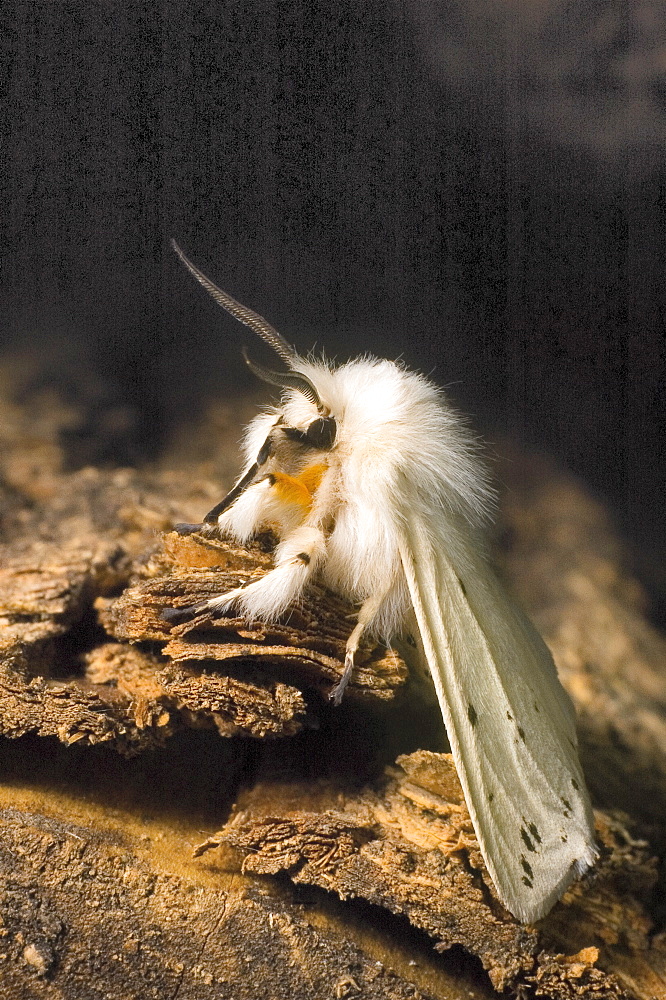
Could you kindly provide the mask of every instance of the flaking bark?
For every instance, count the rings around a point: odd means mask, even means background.
[[[503,473],[514,477],[504,508],[502,561],[506,574],[554,650],[562,677],[579,710],[583,762],[596,804],[602,859],[538,927],[521,927],[501,906],[488,879],[450,760],[443,752],[441,728],[397,653],[366,646],[341,710],[331,709],[326,696],[341,673],[352,608],[317,587],[278,624],[202,618],[173,628],[160,618],[161,609],[191,604],[270,568],[270,539],[260,539],[246,551],[214,539],[181,538],[168,531],[175,520],[196,520],[217,496],[203,472],[65,470],[56,406],[37,437],[22,409],[3,397],[1,472],[4,544],[0,566],[0,698],[2,928],[0,995],[14,998],[207,997],[490,997],[495,987],[522,997],[652,997],[666,994],[666,949],[659,931],[658,859],[665,843],[666,747],[663,639],[646,623],[640,587],[622,570],[622,553],[604,511],[580,486],[546,463],[518,455]]]

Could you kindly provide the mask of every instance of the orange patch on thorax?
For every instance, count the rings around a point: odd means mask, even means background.
[[[314,495],[320,483],[326,468],[324,464],[308,466],[297,476],[292,476],[276,471],[272,473],[274,481],[273,488],[281,501],[302,507],[304,514],[308,512],[312,505]]]

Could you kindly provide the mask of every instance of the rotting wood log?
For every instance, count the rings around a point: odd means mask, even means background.
[[[429,716],[398,655],[368,648],[342,708],[333,710],[325,698],[340,672],[351,609],[318,587],[277,626],[225,618],[170,628],[159,618],[160,608],[188,603],[269,568],[266,539],[244,551],[212,540],[176,537],[167,530],[175,520],[195,520],[216,496],[206,473],[92,469],[68,474],[57,435],[58,408],[40,438],[19,408],[5,401],[0,491],[5,539],[0,564],[0,705],[2,924],[0,995],[14,998],[207,997],[485,997],[502,988],[519,997],[649,997],[666,996],[666,952],[658,859],[665,852],[666,759],[664,641],[646,621],[642,591],[623,568],[622,553],[605,511],[580,485],[543,460],[517,455],[502,472],[508,486],[498,553],[506,576],[554,649],[561,675],[578,708],[583,762],[596,805],[602,860],[536,927],[522,927],[505,912],[487,878],[450,760],[442,753],[441,726]]]

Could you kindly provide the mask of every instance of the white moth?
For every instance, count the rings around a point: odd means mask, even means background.
[[[550,652],[529,621],[512,603],[492,571],[484,551],[483,532],[494,499],[472,435],[435,386],[397,363],[365,356],[336,367],[326,361],[301,358],[266,321],[214,286],[173,243],[183,263],[222,307],[261,336],[279,355],[289,370],[280,375],[248,362],[254,373],[285,390],[281,406],[252,419],[245,434],[245,469],[233,489],[205,518],[203,525],[179,525],[181,532],[217,528],[242,543],[267,524],[280,536],[272,570],[259,580],[198,605],[163,612],[169,621],[205,610],[223,613],[232,605],[249,618],[272,620],[284,613],[313,577],[361,607],[348,640],[344,676],[330,696],[338,704],[353,670],[358,641],[366,630],[387,642],[411,632],[432,675],[456,766],[486,866],[502,902],[521,922],[531,922],[545,915],[573,880],[593,864],[597,856],[591,808],[578,757],[573,707],[558,678]]]

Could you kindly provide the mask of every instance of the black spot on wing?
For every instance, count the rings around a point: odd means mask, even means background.
[[[457,578],[462,594],[466,597],[467,596],[467,592],[465,587],[461,579]]]
[[[533,880],[533,871],[529,863],[523,855],[521,855],[521,865],[525,873],[530,880]]]
[[[487,796],[489,804],[490,803],[492,803],[494,798],[494,793],[493,791],[489,791]]]
[[[539,831],[537,827],[534,823],[529,823],[528,828],[532,836],[539,845],[542,841]]]
[[[534,887],[533,886],[533,881],[526,876],[523,876],[522,879],[523,884],[530,888]]]
[[[475,726],[478,720],[478,715],[472,703],[469,703],[467,711],[469,721],[473,728]]]
[[[580,786],[578,782],[577,782],[575,778],[572,778],[571,781],[572,786],[576,791],[580,791]]]
[[[525,741],[525,733],[522,727],[518,726],[517,728],[520,738],[524,743]]]
[[[523,827],[520,831],[521,837],[526,847],[530,852],[535,853],[536,849],[526,829]]]

